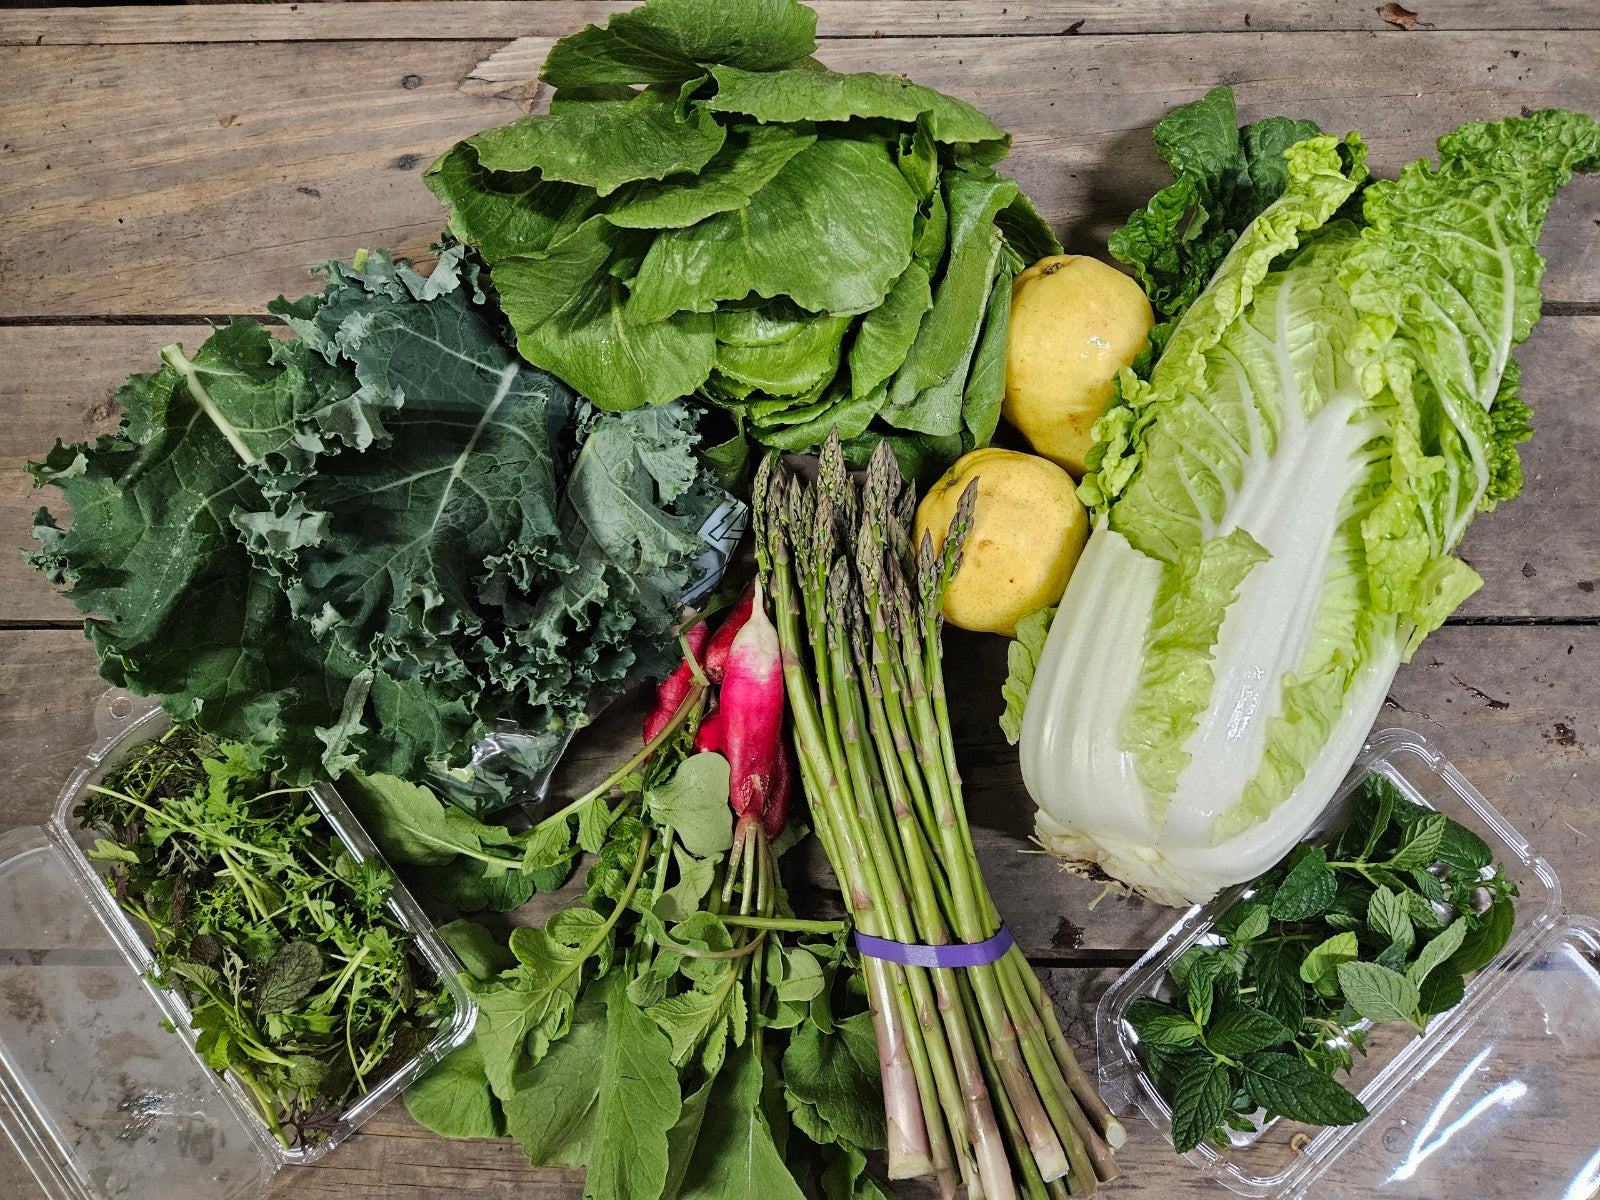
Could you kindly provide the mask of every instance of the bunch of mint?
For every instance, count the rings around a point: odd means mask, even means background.
[[[1144,997],[1130,1004],[1125,1017],[1138,1036],[1150,1077],[1171,1108],[1174,1149],[1183,1154],[1208,1139],[1225,1146],[1228,1131],[1253,1132],[1279,1116],[1314,1125],[1352,1124],[1367,1116],[1366,1108],[1334,1075],[1350,1070],[1371,1025],[1405,1020],[1421,1034],[1431,1019],[1462,1001],[1466,975],[1488,964],[1507,942],[1513,926],[1516,889],[1481,838],[1446,816],[1405,799],[1390,782],[1374,774],[1354,799],[1353,817],[1335,845],[1303,843],[1282,863],[1260,878],[1215,923],[1214,938],[1190,948],[1169,968],[1174,997],[1170,1003]]]

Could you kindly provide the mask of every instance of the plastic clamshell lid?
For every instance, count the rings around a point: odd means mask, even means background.
[[[1444,812],[1485,839],[1520,890],[1512,936],[1496,960],[1469,978],[1462,1004],[1433,1021],[1424,1037],[1391,1025],[1376,1027],[1347,1082],[1372,1114],[1357,1125],[1317,1129],[1279,1119],[1257,1134],[1234,1134],[1226,1151],[1206,1143],[1185,1156],[1192,1165],[1238,1194],[1275,1200],[1374,1195],[1422,1200],[1452,1196],[1511,1195],[1532,1200],[1587,1200],[1600,1195],[1600,923],[1563,914],[1557,876],[1490,804],[1418,733],[1388,729],[1372,737],[1319,828],[1332,832],[1344,825],[1350,796],[1369,771],[1384,775],[1409,799]],[[1239,886],[1188,912],[1103,997],[1097,1017],[1101,1083],[1108,1102],[1122,1114],[1141,1113],[1169,1139],[1172,1115],[1143,1070],[1132,1029],[1121,1016],[1138,996],[1168,996],[1167,965],[1192,945],[1218,940],[1211,930],[1217,917],[1249,890]]]
[[[136,745],[160,736],[171,725],[166,713],[114,690],[103,698],[95,720],[105,739],[68,780],[50,824],[0,835],[0,1123],[51,1200],[252,1200],[266,1195],[280,1165],[311,1162],[329,1152],[471,1034],[477,1010],[458,978],[458,964],[414,899],[397,880],[388,905],[455,1003],[454,1013],[424,1048],[344,1110],[322,1141],[294,1149],[282,1146],[253,1112],[240,1086],[210,1070],[194,1048],[187,1007],[180,995],[149,982],[153,960],[139,930],[117,904],[84,850],[96,839],[70,817],[85,786],[102,778]],[[312,796],[325,819],[356,861],[381,855],[334,789],[319,785]]]
[[[0,1120],[51,1200],[237,1200],[265,1195],[277,1165],[187,1042],[162,1024],[169,1017],[110,932],[95,902],[86,895],[67,849],[36,826],[0,838],[0,1057]]]

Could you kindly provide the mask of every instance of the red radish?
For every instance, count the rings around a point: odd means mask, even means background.
[[[720,683],[725,673],[727,660],[733,641],[750,617],[754,598],[754,584],[743,593],[731,609],[707,647],[702,663],[704,674],[712,683]]]
[[[753,589],[751,614],[730,645],[720,696],[724,751],[730,766],[730,802],[742,821],[763,818],[772,790],[783,746],[784,685],[777,633],[766,614],[759,584]]]
[[[671,721],[688,696],[694,683],[694,664],[687,657],[658,687],[654,705],[643,721],[643,738],[648,743]],[[699,621],[686,632],[685,636],[691,655],[698,660],[708,640],[709,630],[704,621]]]
[[[780,744],[770,793],[762,818],[763,830],[769,838],[776,838],[783,830],[786,824],[795,771],[792,748],[780,729]]]
[[[723,710],[718,708],[703,719],[697,731],[694,746],[695,752],[722,752],[724,748],[724,735]]]

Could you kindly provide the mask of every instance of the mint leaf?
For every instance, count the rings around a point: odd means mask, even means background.
[[[1225,930],[1225,935],[1232,946],[1246,945],[1266,933],[1270,920],[1270,914],[1266,904],[1246,903],[1236,907],[1236,920],[1231,924],[1231,928]]]
[[[1367,914],[1368,922],[1374,930],[1385,937],[1393,944],[1400,945],[1403,951],[1408,949],[1415,943],[1415,933],[1410,916],[1409,904],[1404,895],[1380,886],[1370,899]]]
[[[1406,968],[1405,974],[1409,980],[1420,988],[1431,972],[1450,959],[1461,946],[1469,930],[1467,922],[1463,918],[1458,918],[1424,945],[1416,960]]]
[[[1140,998],[1131,1003],[1125,1013],[1125,1017],[1143,1043],[1166,1046],[1188,1045],[1196,1041],[1201,1033],[1200,1026],[1190,1017],[1169,1005],[1146,998]]]
[[[1444,832],[1436,852],[1436,859],[1466,872],[1479,872],[1493,861],[1493,854],[1489,846],[1482,838],[1454,820],[1447,818]]]
[[[1425,1018],[1445,1012],[1459,1004],[1464,997],[1465,981],[1461,973],[1448,965],[1442,965],[1430,972],[1420,986],[1420,1010]]]
[[[1299,976],[1303,981],[1315,985],[1323,995],[1330,996],[1334,994],[1335,988],[1331,985],[1324,987],[1324,982],[1330,980],[1339,965],[1359,959],[1359,944],[1357,936],[1353,931],[1346,931],[1329,938],[1315,947],[1306,957],[1299,967]]]
[[[1341,1084],[1311,1067],[1296,1057],[1278,1052],[1260,1052],[1245,1059],[1243,1074],[1244,1087],[1251,1099],[1266,1109],[1290,1119],[1318,1125],[1343,1125],[1356,1123],[1368,1115],[1365,1106]]]
[[[1403,973],[1406,967],[1409,954],[1409,946],[1402,943],[1391,943],[1372,960],[1378,965],[1392,971]]]
[[[1491,903],[1489,908],[1475,918],[1464,917],[1457,920],[1476,921],[1465,935],[1462,944],[1451,958],[1451,966],[1465,976],[1489,964],[1509,940],[1514,924],[1515,916],[1513,904],[1509,897],[1499,894]]]
[[[1333,873],[1327,869],[1326,851],[1320,846],[1315,846],[1300,859],[1279,886],[1270,906],[1271,916],[1283,921],[1298,921],[1307,919],[1324,911],[1333,903],[1338,891],[1338,882]]]
[[[1181,1046],[1165,1046],[1153,1043],[1142,1043],[1146,1067],[1157,1089],[1170,1105],[1178,1080],[1196,1064],[1211,1061],[1214,1057],[1197,1045]]]
[[[1227,971],[1227,963],[1219,954],[1212,954],[1195,962],[1186,975],[1185,987],[1190,1008],[1196,1022],[1203,1025],[1207,1022],[1211,1014],[1216,981]]]
[[[1445,834],[1448,818],[1438,813],[1429,813],[1408,826],[1400,847],[1386,865],[1393,870],[1404,870],[1425,867],[1438,860],[1439,850]]]
[[[1294,1032],[1269,1014],[1249,1005],[1231,1003],[1217,1007],[1205,1031],[1205,1044],[1215,1053],[1234,1059],[1293,1039]]]
[[[1378,797],[1374,813],[1359,856],[1362,861],[1370,860],[1382,836],[1387,829],[1394,809],[1395,792],[1394,787],[1385,780],[1381,780],[1377,789]]]
[[[1413,876],[1420,876],[1430,881],[1439,893],[1438,897],[1433,897],[1428,890],[1413,892],[1409,891],[1403,894],[1409,916],[1414,926],[1425,930],[1436,931],[1444,927],[1445,919],[1440,916],[1434,905],[1433,900],[1443,900],[1443,893],[1437,879],[1425,871],[1414,871]]]
[[[1373,963],[1354,961],[1341,963],[1337,966],[1337,976],[1344,995],[1356,1012],[1366,1019],[1377,1023],[1399,1020],[1410,1021],[1421,1001],[1417,988],[1405,975]]]
[[[1236,1090],[1232,1071],[1227,1065],[1211,1057],[1191,1063],[1178,1080],[1172,1094],[1172,1133],[1174,1148],[1178,1153],[1185,1153],[1194,1148],[1222,1123]]]
[[[1298,947],[1288,943],[1270,943],[1252,948],[1251,977],[1256,988],[1255,999],[1258,1006],[1290,1030],[1299,1030],[1306,1014],[1306,1001],[1304,985],[1299,970],[1302,961]]]

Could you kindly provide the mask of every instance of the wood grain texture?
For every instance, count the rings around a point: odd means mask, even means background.
[[[0,317],[258,312],[275,293],[303,291],[305,265],[379,242],[418,252],[439,228],[439,209],[418,176],[452,140],[519,115],[548,43],[535,38],[505,49],[499,42],[413,41],[0,48],[0,78],[25,84],[0,89],[0,277]],[[1208,34],[1178,37],[847,39],[830,42],[824,57],[836,68],[901,72],[979,104],[1015,137],[1010,169],[1075,251],[1103,251],[1105,236],[1164,181],[1147,130],[1166,112],[1220,82],[1233,84],[1246,119],[1281,111],[1314,118],[1330,129],[1361,128],[1381,173],[1430,151],[1436,137],[1462,122],[1556,104],[1600,111],[1600,32],[1331,34]],[[1600,303],[1600,177],[1575,182],[1557,202],[1546,230],[1547,298],[1555,303]],[[494,57],[495,82],[461,90],[480,62]]]
[[[27,8],[0,15],[0,44],[31,45],[252,42],[288,40],[443,40],[486,37],[556,37],[632,5],[601,0],[470,0],[466,2],[404,2],[349,4],[201,4],[172,8]],[[995,3],[984,0],[815,0],[819,37],[1038,36],[1149,33],[1253,31],[1366,31],[1402,34],[1377,16],[1376,5],[1318,0],[1286,0],[1250,5],[1234,0],[1100,0],[1042,0]],[[1458,0],[1426,6],[1412,37],[1443,31],[1563,30],[1600,28],[1600,10],[1585,0],[1554,0],[1511,6],[1496,0]]]
[[[1524,367],[1523,393],[1535,410],[1536,436],[1522,449],[1526,481],[1522,496],[1474,522],[1461,551],[1486,580],[1484,588],[1462,607],[1460,620],[1600,620],[1600,540],[1592,535],[1592,514],[1600,510],[1600,477],[1590,465],[1600,451],[1600,408],[1592,402],[1594,363],[1600,360],[1600,316],[1544,318],[1518,356]],[[207,333],[205,325],[0,327],[0,411],[11,415],[0,423],[0,625],[76,620],[76,611],[15,553],[28,544],[33,511],[42,503],[55,503],[55,492],[35,490],[20,464],[45,452],[56,437],[78,442],[114,426],[109,394],[127,373],[154,369],[157,348],[179,339],[192,349]]]

